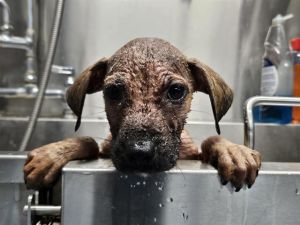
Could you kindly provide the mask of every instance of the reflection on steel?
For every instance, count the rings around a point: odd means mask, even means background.
[[[255,143],[255,136],[254,138],[255,130],[254,124],[253,111],[254,107],[259,105],[272,106],[300,106],[300,98],[286,97],[279,97],[273,96],[275,97],[263,96],[255,96],[257,97],[252,97],[247,100],[245,104],[244,111],[244,144],[249,147],[253,149],[254,149]]]

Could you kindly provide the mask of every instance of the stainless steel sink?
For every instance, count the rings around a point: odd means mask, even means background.
[[[63,172],[62,215],[62,221],[64,225],[94,225],[98,224],[109,225],[139,224],[148,225],[180,225],[184,224],[193,225],[197,224],[206,225],[239,225],[254,224],[259,225],[276,224],[293,225],[300,224],[299,210],[300,206],[300,163],[264,163],[258,179],[252,188],[235,193],[220,185],[216,170],[197,161],[179,161],[177,167],[167,172],[148,175],[144,174],[128,174],[117,172],[113,166],[110,160],[96,160],[88,162],[76,161],[68,163]]]
[[[145,224],[233,224],[300,224],[298,213],[300,206],[300,154],[298,148],[300,141],[297,135],[300,131],[300,125],[280,126],[276,125],[258,124],[256,128],[256,147],[262,153],[264,163],[256,184],[249,190],[243,190],[239,193],[232,193],[226,188],[220,186],[216,172],[213,168],[196,161],[180,161],[175,169],[167,172],[149,175],[139,174],[123,174],[116,172],[109,160],[96,160],[88,162],[76,161],[69,163],[64,169],[63,175],[62,208],[63,212],[62,216],[63,224],[82,224],[86,225],[95,224]],[[0,119],[0,191],[0,215],[2,219],[0,224],[23,224],[27,217],[21,213],[28,194],[23,183],[23,176],[22,169],[26,153],[16,153],[27,123],[27,118],[6,117]],[[74,136],[93,136],[99,143],[110,130],[106,120],[84,119],[78,132],[74,133],[75,119],[66,119],[44,118],[39,121],[28,150],[55,141]],[[213,122],[189,122],[186,126],[194,140],[200,144],[207,137],[216,134]],[[244,136],[243,123],[221,123],[222,136],[242,145]],[[56,196],[60,196],[60,192],[56,192]]]

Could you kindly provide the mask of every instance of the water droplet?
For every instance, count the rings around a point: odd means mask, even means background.
[[[183,216],[184,220],[188,220],[188,216],[189,218],[188,214],[183,213]]]
[[[171,197],[166,200],[169,202],[173,202],[173,198]]]
[[[128,175],[124,175],[124,178],[127,179],[128,177]]]
[[[156,224],[157,221],[157,218],[155,217],[154,216],[153,220]]]
[[[157,190],[162,191],[163,189],[163,187],[161,186],[157,188],[159,189]]]
[[[300,192],[298,188],[297,187],[295,191],[296,195],[300,195]]]
[[[139,181],[135,184],[137,185],[140,185],[141,183]]]
[[[161,203],[159,203],[159,207],[161,208],[165,206]]]

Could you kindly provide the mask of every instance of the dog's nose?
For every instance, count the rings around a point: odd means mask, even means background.
[[[154,145],[152,141],[146,140],[141,140],[139,141],[127,141],[125,144],[126,154],[128,159],[136,161],[137,160],[150,160],[153,158],[154,154]]]

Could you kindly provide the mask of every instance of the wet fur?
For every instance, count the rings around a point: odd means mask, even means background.
[[[200,91],[209,95],[214,115],[217,133],[221,133],[218,122],[227,111],[232,103],[233,95],[231,90],[215,71],[204,64],[195,59],[188,59],[177,49],[166,41],[156,38],[138,38],[128,43],[109,58],[103,58],[85,70],[76,80],[67,92],[67,102],[77,117],[76,130],[80,125],[82,111],[86,94],[90,94],[103,90],[105,102],[105,109],[109,123],[111,132],[99,148],[93,139],[88,137],[67,139],[62,141],[49,144],[33,150],[29,153],[24,168],[24,177],[27,187],[36,189],[53,185],[64,165],[70,160],[103,157],[111,157],[114,164],[119,170],[128,171],[134,170],[148,172],[167,170],[174,166],[177,159],[197,159],[214,166],[218,171],[223,185],[230,181],[235,186],[237,191],[246,183],[250,188],[254,182],[261,164],[260,153],[244,146],[235,144],[219,136],[209,138],[203,142],[201,152],[184,129],[184,125],[189,111],[193,92]],[[186,87],[187,93],[183,101],[175,105],[166,97],[169,86],[174,82],[179,83]],[[124,88],[124,98],[118,102],[108,98],[107,93],[109,85],[122,84]],[[154,146],[150,154],[139,154],[139,151],[132,154],[133,147],[140,143]]]
[[[67,100],[70,106],[79,118],[75,128],[79,127],[84,98],[86,93],[93,93],[104,89],[105,109],[110,127],[112,139],[110,154],[115,166],[120,170],[159,171],[170,169],[174,166],[178,158],[181,141],[180,137],[191,105],[192,95],[194,91],[202,91],[210,95],[216,122],[216,127],[219,132],[218,122],[232,104],[232,91],[214,71],[205,65],[195,60],[190,61],[176,48],[164,40],[156,38],[140,38],[129,42],[108,59],[102,59],[82,74],[68,91]],[[129,157],[123,144],[133,140],[137,141],[146,136],[145,141],[155,142],[154,157],[143,160],[141,156],[137,159]],[[178,83],[185,86],[187,94],[182,102],[174,104],[166,98],[169,86],[174,83]],[[105,94],[105,89],[116,84],[124,86],[124,97],[121,102],[110,100]]]

